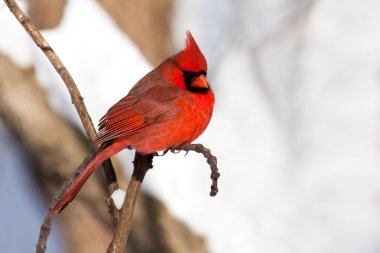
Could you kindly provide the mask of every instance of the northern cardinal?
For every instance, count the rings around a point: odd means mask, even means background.
[[[101,118],[99,125],[99,132],[94,142],[101,145],[98,152],[81,173],[72,183],[51,211],[53,215],[63,210],[79,191],[88,178],[102,162],[126,148],[132,148],[143,154],[149,154],[177,147],[186,142],[192,142],[205,130],[212,116],[214,101],[214,95],[206,78],[207,62],[190,32],[187,32],[187,37],[185,49],[163,61],[160,65],[149,73],[136,83],[127,96],[123,98],[109,109],[107,113]]]

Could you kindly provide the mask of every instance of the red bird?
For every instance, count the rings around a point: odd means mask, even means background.
[[[187,32],[187,37],[185,49],[163,61],[160,65],[145,76],[130,90],[129,94],[114,105],[108,111],[101,119],[99,125],[99,132],[94,142],[101,145],[99,151],[77,178],[72,183],[50,213],[55,214],[62,211],[67,204],[74,198],[88,178],[102,162],[126,148],[132,148],[143,154],[148,154],[179,146],[186,142],[192,142],[205,130],[212,116],[214,101],[214,95],[210,86],[206,79],[207,63],[190,32]]]

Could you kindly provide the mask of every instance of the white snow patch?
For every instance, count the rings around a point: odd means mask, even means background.
[[[117,209],[120,210],[122,208],[124,201],[126,193],[126,191],[121,189],[116,189],[111,195],[111,197]]]

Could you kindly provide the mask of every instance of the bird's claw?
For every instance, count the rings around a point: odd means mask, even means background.
[[[167,154],[170,150],[171,149],[168,149],[164,150],[162,154],[158,154],[157,152],[157,156],[163,156]]]
[[[174,149],[170,149],[170,150],[173,154],[177,154],[180,153],[181,150]]]

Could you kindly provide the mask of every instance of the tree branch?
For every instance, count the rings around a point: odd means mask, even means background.
[[[86,133],[92,143],[96,136],[96,132],[91,119],[88,113],[82,97],[72,77],[57,55],[47,42],[42,35],[26,15],[20,8],[14,0],[4,0],[5,3],[16,18],[28,33],[35,43],[44,53],[61,77],[67,88],[70,94],[72,102],[76,109]],[[37,246],[37,252],[45,252],[46,248],[46,241],[51,228],[52,218],[51,216],[47,215],[41,228],[39,239]],[[116,176],[111,163],[108,159],[104,164],[103,169],[106,176],[109,193],[111,193],[118,188],[116,180]],[[66,182],[61,189],[69,187]],[[99,147],[93,144],[96,151]],[[54,200],[58,196],[58,192]]]

